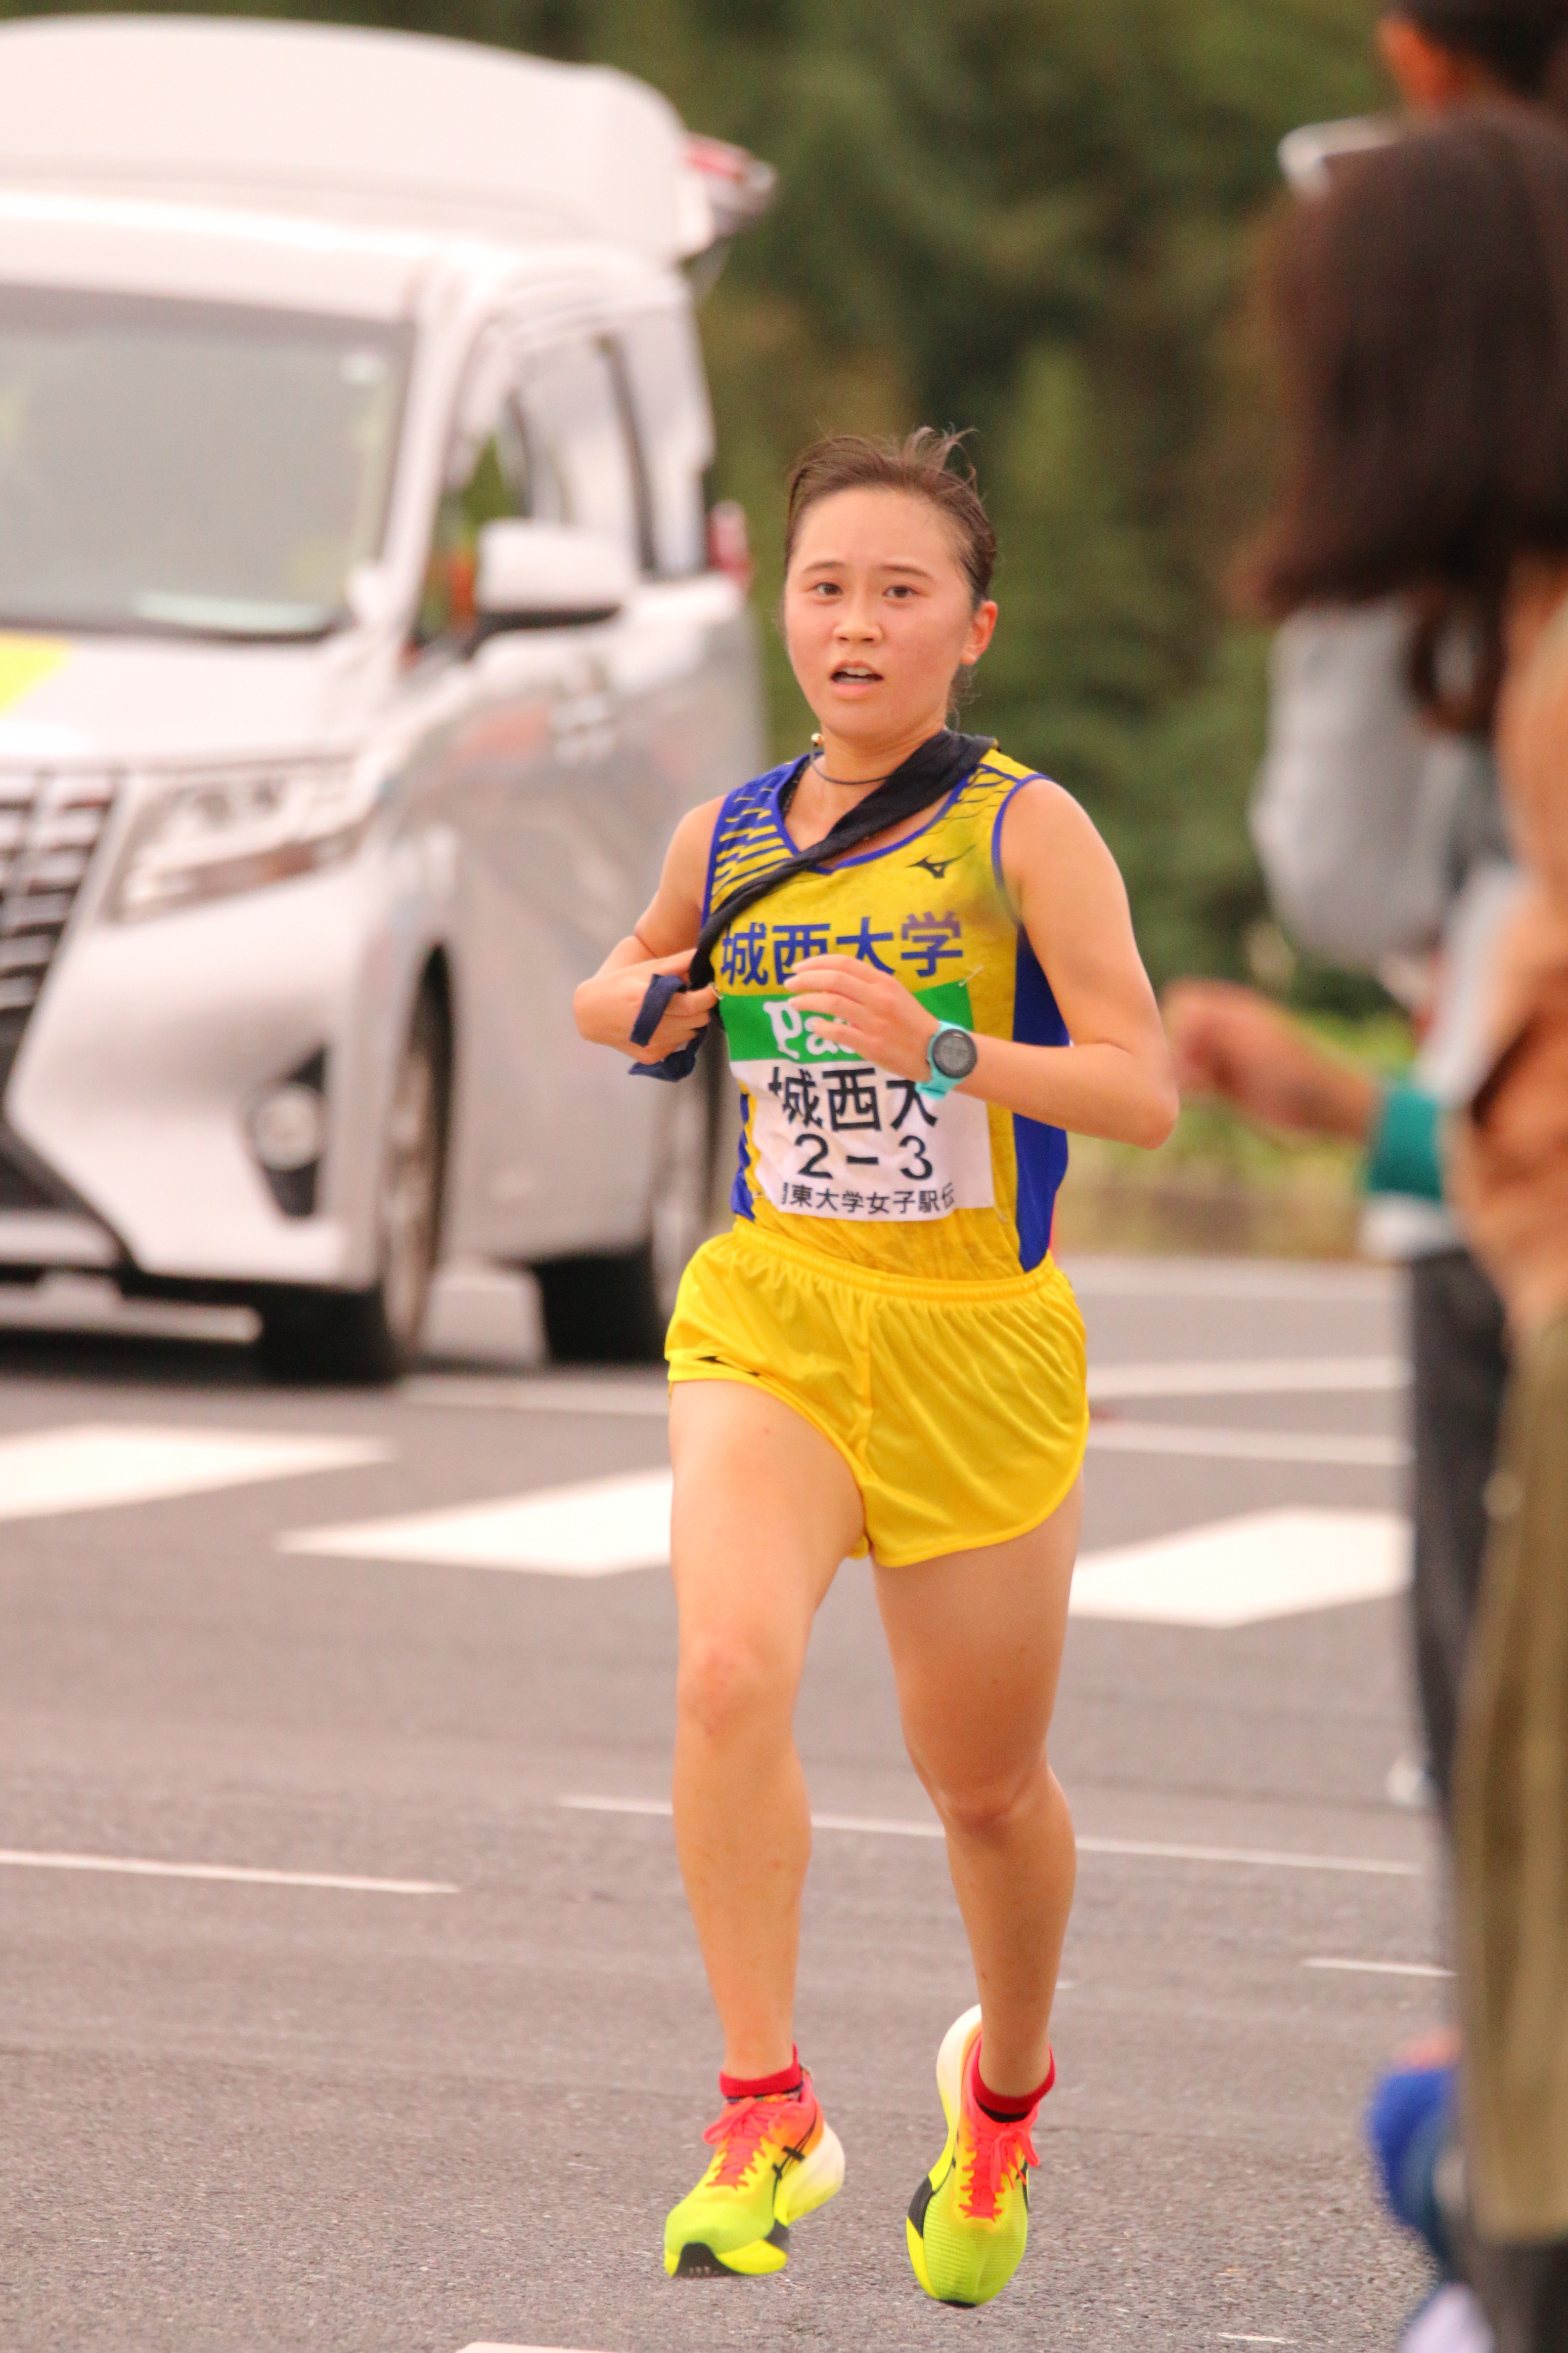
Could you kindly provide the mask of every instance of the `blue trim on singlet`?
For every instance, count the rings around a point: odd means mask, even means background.
[[[1033,773],[1017,780],[1007,793],[997,811],[994,823],[992,841],[992,861],[994,880],[1005,903],[1009,902],[1001,860],[1001,842],[1003,823],[1012,801],[1025,786],[1037,781],[1048,781],[1040,771]]]
[[[903,836],[878,849],[868,850],[836,860],[830,869],[822,870],[835,873],[846,871],[863,863],[875,862],[919,841],[928,830],[942,820],[979,772],[978,768],[956,785],[912,835]],[[802,846],[793,842],[780,807],[783,787],[792,771],[787,771],[772,795],[772,813],[774,826],[790,856],[802,855]]]
[[[711,911],[715,879],[721,854],[760,818],[765,823],[774,815],[777,793],[804,763],[798,759],[775,767],[733,789],[723,800],[715,826],[710,855],[701,920],[705,926]],[[754,1198],[748,1179],[749,1157],[745,1118],[743,1114],[738,1142],[737,1166],[729,1201],[733,1214],[754,1222]],[[741,1089],[743,1106],[749,1103],[748,1090]]]
[[[736,787],[723,799],[714,828],[709,858],[701,921],[705,925],[712,908],[712,893],[721,853],[731,846],[736,836],[746,831],[749,819],[775,822],[776,793],[804,762],[799,760],[777,766]]]
[[[1014,1127],[1017,1192],[1016,1211],[1022,1271],[1030,1272],[1043,1261],[1050,1247],[1056,1201],[1068,1165],[1068,1141],[1064,1130],[1015,1113]],[[1051,1048],[1070,1045],[1070,1036],[1048,981],[1026,932],[1020,923],[1015,981],[1014,1039],[1018,1042]],[[1001,860],[1002,824],[1014,797],[1030,783],[1047,780],[1037,771],[1016,782],[999,807],[993,828],[992,861],[996,884],[1005,904],[1009,901]]]
[[[742,1116],[738,1144],[738,1161],[730,1198],[730,1205],[733,1214],[755,1222],[754,1198],[748,1179],[749,1154],[747,1140],[746,1119]],[[749,1090],[740,1089],[743,1104],[750,1106]]]
[[[1014,1113],[1014,1130],[1017,1191],[1016,1210],[1022,1271],[1028,1272],[1038,1267],[1049,1250],[1057,1197],[1068,1169],[1068,1142],[1064,1130]],[[1019,928],[1013,1033],[1015,1040],[1036,1046],[1064,1047],[1072,1041],[1048,981],[1026,932]]]

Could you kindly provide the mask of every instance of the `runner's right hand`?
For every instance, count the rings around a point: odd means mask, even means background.
[[[648,1044],[635,1047],[630,1038],[650,981],[658,974],[686,974],[695,951],[690,948],[668,957],[640,960],[604,970],[579,987],[573,1000],[579,1032],[589,1041],[613,1047],[636,1062],[656,1063],[679,1049],[706,1026],[718,1001],[714,987],[681,993],[673,998]]]

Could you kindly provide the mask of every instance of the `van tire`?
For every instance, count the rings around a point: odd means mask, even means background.
[[[658,1301],[652,1240],[627,1251],[575,1255],[539,1263],[533,1269],[540,1286],[542,1323],[552,1361],[563,1364],[647,1364],[662,1359],[665,1323]]]
[[[386,1317],[384,1293],[379,1284],[361,1293],[334,1293],[312,1290],[277,1295],[261,1307],[260,1360],[268,1379],[283,1386],[385,1386],[406,1370],[406,1360]]]
[[[407,1373],[417,1356],[438,1248],[451,1057],[447,1018],[437,987],[427,983],[420,993],[395,1079],[378,1184],[377,1219],[382,1277],[367,1290],[349,1292],[301,1289],[274,1293],[260,1303],[259,1358],[268,1377],[279,1383],[385,1386]]]

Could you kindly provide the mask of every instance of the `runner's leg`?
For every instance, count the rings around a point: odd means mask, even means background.
[[[793,1712],[814,1617],[839,1564],[863,1535],[861,1496],[841,1455],[813,1426],[764,1391],[728,1381],[678,1382],[672,1393],[671,1441],[676,1477],[671,1552],[680,1625],[674,1786],[675,1831],[680,1866],[725,2042],[724,2071],[751,2080],[789,2066],[801,1896],[810,1850],[809,1801],[793,1734]]]
[[[945,1828],[952,1874],[973,1957],[984,2021],[983,2070],[985,2084],[998,2094],[1022,2097],[1039,2086],[1049,2066],[1049,2017],[1075,1883],[1076,1850],[1068,1804],[1047,1762],[1047,1744],[1065,1637],[1068,1595],[1081,1514],[1081,1491],[1077,1487],[1050,1520],[1021,1539],[907,1567],[877,1568],[877,1589],[893,1660],[906,1743]]]

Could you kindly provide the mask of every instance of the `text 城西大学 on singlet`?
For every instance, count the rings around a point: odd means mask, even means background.
[[[934,1016],[982,1033],[1047,1047],[1070,1042],[1047,980],[1007,902],[999,859],[1002,817],[1011,797],[1037,774],[994,752],[907,839],[791,878],[728,928],[715,951],[715,985],[732,1066],[743,1093],[743,1131],[731,1204],[739,1216],[850,1265],[937,1280],[979,1281],[1033,1271],[1048,1254],[1055,1199],[1068,1164],[1064,1133],[956,1092],[928,1104],[912,1080],[886,1074],[843,1047],[819,1040],[784,986],[795,965],[822,953],[849,955],[900,979]],[[741,786],[724,800],[714,833],[706,907],[795,850],[780,813],[780,795],[799,765],[792,763]]]

